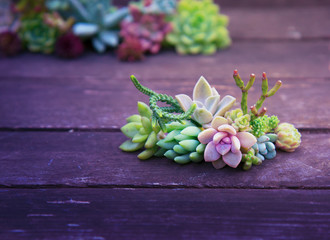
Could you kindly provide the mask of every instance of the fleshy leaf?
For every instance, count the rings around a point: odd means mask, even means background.
[[[236,168],[239,164],[241,161],[242,157],[242,153],[240,151],[236,153],[230,152],[229,151],[226,155],[225,154],[222,158],[225,163],[231,167]]]
[[[199,101],[205,104],[206,99],[211,96],[212,96],[212,91],[211,87],[207,81],[202,75],[196,84],[193,91],[193,100],[195,101]]]
[[[187,155],[178,156],[174,158],[174,160],[176,163],[183,164],[189,163],[191,161],[189,155],[190,154],[185,154]]]
[[[145,160],[152,157],[158,150],[158,147],[157,146],[149,149],[147,149],[140,153],[137,157],[142,160]]]
[[[220,96],[211,96],[207,98],[205,102],[205,106],[207,110],[213,114],[216,112],[218,104],[220,100]]]
[[[191,153],[190,153],[189,157],[191,160],[192,161],[198,163],[196,162],[201,162],[203,159],[203,155],[197,152],[193,152]]]
[[[220,169],[226,166],[226,163],[221,159],[218,160],[213,162],[212,163],[213,167],[217,169]]]
[[[214,139],[213,138],[213,137],[217,132],[218,131],[212,128],[209,128],[201,132],[198,136],[198,140],[203,144],[207,144]]]
[[[208,143],[205,149],[204,154],[204,158],[206,162],[212,162],[218,160],[220,157],[220,155],[216,149],[215,145],[212,140],[211,142]]]
[[[129,152],[133,152],[138,150],[143,147],[144,144],[142,143],[134,143],[130,140],[129,140],[125,141],[125,142],[121,144],[119,148],[124,151]]]
[[[226,118],[219,116],[215,116],[217,117],[214,117],[211,124],[212,128],[217,129],[218,129],[219,126],[226,124],[228,124],[228,120]]]
[[[149,119],[151,118],[152,114],[152,112],[148,105],[147,105],[144,103],[139,101],[138,104],[138,110],[140,115]]]
[[[124,135],[130,138],[133,138],[138,132],[139,134],[139,130],[142,126],[142,124],[137,122],[132,122],[127,124],[122,127],[121,126],[121,131],[122,131]]]
[[[191,106],[193,103],[193,102],[189,96],[184,94],[178,94],[180,95],[176,95],[175,97],[178,102],[183,110],[184,111],[186,112]]]
[[[156,146],[157,140],[157,134],[155,132],[151,132],[147,139],[146,143],[145,144],[145,148],[154,148],[152,147]]]
[[[190,126],[186,128],[181,131],[181,134],[187,135],[188,136],[197,137],[198,135],[201,131],[198,127]]]
[[[141,120],[141,122],[143,126],[147,133],[149,133],[153,131],[153,130],[150,119],[145,117],[142,117]]]
[[[218,110],[217,111],[214,115],[215,116],[224,116],[225,113],[231,109],[231,108],[234,104],[236,100],[237,99],[231,96],[227,95],[221,100],[218,106]]]
[[[241,147],[248,149],[252,147],[257,141],[257,140],[251,133],[245,132],[238,132],[236,135],[240,141],[241,145]]]
[[[140,123],[141,121],[141,116],[136,114],[134,115],[132,115],[125,120],[129,123],[133,122],[137,122]]]
[[[184,140],[179,142],[180,146],[181,146],[186,150],[190,152],[196,151],[197,146],[201,143],[200,142],[194,139],[189,139],[191,140]]]

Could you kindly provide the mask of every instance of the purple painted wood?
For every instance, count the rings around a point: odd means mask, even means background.
[[[329,204],[330,190],[252,190],[204,189],[59,189],[45,189],[31,190],[17,189],[7,190],[0,190],[0,239],[7,239],[161,239],[324,239],[328,239],[330,232]]]
[[[82,78],[14,78],[1,78],[0,83],[0,102],[6,103],[0,106],[1,117],[0,122],[0,128],[87,128],[91,129],[99,128],[118,129],[124,124],[127,116],[137,113],[137,101],[149,102],[146,96],[138,92],[130,81],[128,75],[126,79],[98,78],[87,76]],[[329,79],[303,78],[282,79],[283,86],[276,95],[266,100],[264,104],[268,109],[270,114],[276,114],[282,122],[290,122],[301,128],[330,128],[329,118],[330,110]],[[189,79],[180,77],[171,79],[167,78],[145,79],[143,74],[136,75],[144,85],[160,92],[172,95],[183,93],[192,95],[193,87],[199,76]],[[202,73],[218,90],[221,95],[231,94],[237,97],[237,108],[240,103],[241,92],[236,86],[229,71],[225,79],[208,77],[213,75],[211,71]],[[257,79],[255,85],[249,92],[249,105],[254,104],[261,94],[261,72],[257,73]],[[269,82],[271,87],[278,78],[272,77]],[[246,81],[250,75],[241,75]],[[307,108],[309,114],[306,114]]]
[[[329,134],[313,134],[303,133],[301,146],[295,153],[286,153],[278,151],[276,159],[265,161],[262,165],[253,167],[250,171],[244,171],[240,169],[227,168],[217,171],[210,163],[179,165],[165,158],[153,158],[147,161],[138,160],[137,153],[125,153],[117,148],[126,138],[122,133],[106,132],[101,133],[91,132],[79,132],[75,133],[57,132],[1,132],[0,137],[0,163],[1,167],[0,186],[17,187],[59,186],[82,187],[94,186],[164,187],[227,188],[330,188],[329,178],[330,166]]]
[[[307,42],[235,42],[229,49],[221,51],[214,55],[210,56],[181,56],[170,50],[161,52],[160,54],[148,57],[144,62],[132,63],[122,63],[117,60],[113,52],[102,55],[91,53],[87,54],[81,58],[71,61],[64,61],[53,56],[33,54],[23,54],[14,58],[8,59],[0,59],[0,80],[4,77],[23,77],[38,78],[54,76],[60,79],[68,79],[75,78],[86,79],[97,77],[109,79],[125,79],[133,73],[145,79],[156,81],[160,78],[175,79],[185,77],[183,78],[195,79],[203,74],[209,77],[217,78],[230,77],[235,68],[239,69],[242,76],[248,76],[252,72],[258,73],[265,72],[269,72],[269,77],[284,78],[311,78],[330,77],[330,73],[328,69],[329,57],[328,41],[319,41]]]

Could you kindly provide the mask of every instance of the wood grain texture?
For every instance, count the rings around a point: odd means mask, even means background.
[[[262,165],[254,167],[249,171],[245,171],[228,167],[217,171],[210,163],[179,165],[172,161],[165,158],[153,158],[147,161],[141,161],[136,158],[137,153],[125,153],[117,148],[127,138],[121,133],[98,133],[92,132],[88,133],[30,132],[1,132],[0,137],[0,162],[1,168],[0,185],[12,187],[23,186],[27,187],[50,186],[63,186],[82,187],[95,186],[114,187],[118,186],[141,187],[159,187],[228,188],[330,188],[329,134],[313,134],[303,133],[301,146],[295,153],[286,153],[278,151],[278,155],[275,159],[265,161]]]
[[[214,56],[181,56],[177,54],[172,50],[164,51],[157,55],[148,57],[144,62],[132,63],[123,63],[118,61],[113,52],[102,55],[94,53],[89,53],[78,59],[71,61],[64,61],[53,56],[34,54],[23,54],[14,58],[6,59],[0,59],[0,80],[4,77],[25,77],[36,78],[54,76],[60,79],[69,79],[73,77],[79,78],[98,77],[113,79],[125,79],[133,73],[146,79],[157,81],[160,78],[176,79],[180,77],[191,79],[195,79],[201,75],[205,75],[216,78],[223,78],[231,75],[233,70],[237,68],[243,76],[247,76],[252,72],[259,73],[264,72],[268,72],[270,77],[283,78],[288,77],[297,78],[301,77],[308,78],[330,77],[329,64],[330,60],[329,47],[329,41],[297,42],[235,42],[229,49],[217,52]]]
[[[137,112],[137,101],[149,102],[147,97],[137,91],[129,79],[99,78],[88,76],[81,79],[73,78],[56,78],[52,77],[44,78],[1,78],[0,83],[0,108],[1,115],[0,122],[0,128],[70,128],[95,129],[99,128],[118,129],[124,124],[127,117]],[[330,128],[329,118],[330,114],[330,79],[301,78],[283,79],[283,87],[272,97],[263,104],[268,108],[269,114],[276,114],[282,122],[290,122],[301,128]],[[136,75],[143,84],[157,91],[171,95],[183,93],[192,95],[193,87],[199,77],[188,79],[175,78],[171,79],[158,78],[157,80],[145,79],[143,74]],[[212,73],[205,72],[204,76],[208,79],[211,84],[216,87],[222,96],[229,94],[237,98],[237,108],[240,104],[241,92],[235,84],[230,71],[224,79],[210,77]],[[249,91],[249,106],[254,105],[261,93],[261,73],[257,73],[257,79],[254,87]],[[272,77],[268,86],[273,86],[277,78]],[[249,75],[240,74],[246,83]]]
[[[330,232],[329,204],[330,190],[262,190],[192,189],[188,190],[174,189],[56,189],[22,190],[0,190],[0,239],[93,239],[97,240],[112,239],[275,239],[328,239]]]

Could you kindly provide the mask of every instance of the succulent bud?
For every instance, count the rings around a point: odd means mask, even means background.
[[[276,142],[276,147],[277,147],[284,151],[288,152],[292,152],[296,150],[299,146],[301,142],[301,135],[298,130],[294,127],[294,125],[287,123],[282,123],[275,129],[275,133],[276,133],[278,138]]]

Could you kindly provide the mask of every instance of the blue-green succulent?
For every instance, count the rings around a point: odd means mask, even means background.
[[[257,138],[257,143],[254,144],[252,148],[255,150],[255,156],[262,160],[263,161],[266,159],[273,159],[276,155],[276,151],[275,144],[274,144],[277,139],[277,135],[276,134],[272,134],[270,133]]]

